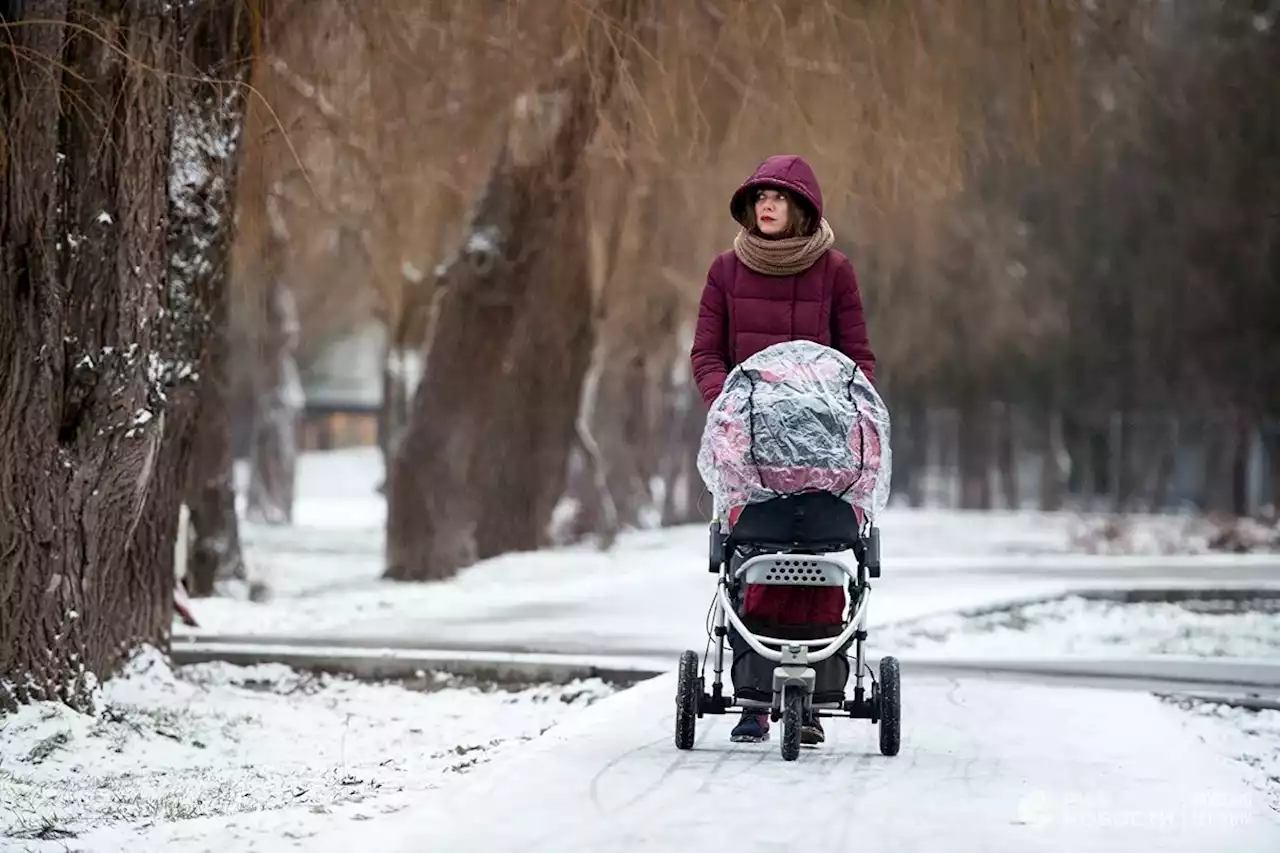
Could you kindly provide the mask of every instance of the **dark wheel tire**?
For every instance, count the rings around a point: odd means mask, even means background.
[[[804,692],[797,688],[790,688],[785,691],[783,700],[781,754],[784,761],[794,761],[799,757],[802,737],[802,731],[804,703]]]
[[[900,669],[898,660],[890,655],[880,659],[879,700],[880,705],[879,734],[879,744],[881,753],[886,756],[896,756],[900,750],[901,734],[901,702]]]
[[[694,745],[699,698],[698,655],[693,651],[685,651],[680,658],[678,670],[674,742],[677,749],[690,750]]]

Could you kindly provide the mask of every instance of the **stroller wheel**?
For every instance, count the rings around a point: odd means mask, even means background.
[[[790,688],[785,691],[783,701],[781,752],[784,761],[793,761],[797,759],[800,753],[804,704],[804,692],[797,688]]]
[[[678,670],[675,724],[675,745],[678,750],[691,750],[694,744],[699,698],[699,684],[697,676],[698,664],[698,654],[693,651],[684,651],[680,658]]]
[[[891,656],[885,656],[880,659],[879,708],[879,736],[880,750],[884,756],[896,756],[900,750],[901,728],[900,666],[898,660]]]

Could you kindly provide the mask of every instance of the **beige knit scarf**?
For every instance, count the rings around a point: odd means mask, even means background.
[[[735,254],[744,265],[756,272],[768,275],[793,275],[804,271],[814,264],[834,243],[834,233],[824,217],[813,235],[808,236],[771,239],[742,230],[735,238],[733,246]]]

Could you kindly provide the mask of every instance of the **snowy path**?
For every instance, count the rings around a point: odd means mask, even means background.
[[[301,808],[171,823],[140,830],[105,830],[75,840],[74,850],[278,853],[435,853],[439,851],[694,851],[730,846],[753,853],[781,853],[785,850],[1004,851],[1280,851],[1280,820],[1238,749],[1213,748],[1189,715],[1144,693],[915,673],[904,666],[904,745],[896,759],[878,755],[875,728],[865,721],[830,721],[826,745],[783,764],[776,742],[746,747],[727,743],[733,717],[703,718],[695,751],[679,753],[672,744],[673,682],[666,674],[591,707],[523,747],[426,792],[371,798],[318,812]],[[704,647],[703,626],[715,579],[704,570],[706,531],[700,527],[629,534],[611,554],[578,548],[505,556],[474,567],[446,584],[400,585],[381,582],[381,507],[368,499],[368,458],[349,454],[309,460],[309,503],[299,507],[297,528],[248,530],[254,559],[280,597],[273,603],[201,602],[206,634],[306,635],[321,641],[423,646],[480,644],[572,653],[642,653],[673,661],[681,649]],[[1145,587],[1280,588],[1280,557],[1103,557],[1072,554],[1065,520],[1036,515],[891,511],[882,518],[885,576],[876,583],[869,616],[871,656],[898,652],[889,623],[1080,590]]]
[[[904,678],[903,752],[893,759],[878,755],[874,727],[865,721],[829,721],[827,744],[783,764],[776,741],[758,746],[729,744],[730,717],[700,720],[697,746],[689,753],[678,752],[671,743],[673,679],[664,675],[594,706],[533,742],[441,790],[422,794],[389,815],[372,800],[363,809],[323,815],[297,810],[161,826],[148,833],[104,832],[80,838],[74,848],[92,853],[116,850],[269,853],[345,853],[352,850],[411,853],[476,849],[487,853],[586,850],[596,853],[704,850],[731,844],[745,853],[780,853],[787,850],[987,851],[991,853],[1147,851],[1269,853],[1280,848],[1280,818],[1241,780],[1239,767],[1199,741],[1176,711],[1147,696],[1080,689],[1058,689],[966,679]]]

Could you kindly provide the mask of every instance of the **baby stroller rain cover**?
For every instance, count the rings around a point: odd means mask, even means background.
[[[722,391],[709,412],[698,455],[698,469],[715,502],[715,517],[725,524],[733,510],[781,496],[810,491],[831,492],[872,518],[887,506],[891,478],[890,417],[883,400],[855,363],[837,350],[811,341],[791,341],[771,346],[740,363],[729,373]]]

